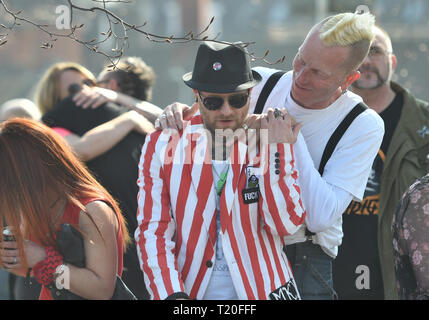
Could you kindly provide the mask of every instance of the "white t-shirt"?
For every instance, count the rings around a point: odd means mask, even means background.
[[[361,202],[373,161],[381,144],[384,133],[384,122],[375,111],[369,109],[360,114],[353,122],[339,142],[326,166],[322,178],[318,172],[320,161],[326,145],[332,134],[344,118],[357,103],[362,102],[362,97],[347,91],[328,107],[320,110],[307,109],[300,106],[291,98],[290,93],[292,82],[292,70],[280,79],[268,98],[263,113],[270,107],[286,108],[293,118],[302,124],[300,134],[294,146],[294,153],[299,174],[298,182],[301,188],[301,195],[304,206],[307,212],[306,223],[295,234],[285,238],[287,244],[305,241],[305,226],[317,234],[313,238],[313,242],[319,244],[328,255],[335,258],[342,240],[342,214],[353,199]],[[257,100],[265,82],[272,73],[278,71],[268,68],[258,67],[253,69],[262,75],[263,81],[253,89],[249,113],[253,113]]]
[[[220,222],[220,197],[216,194],[217,233],[216,248],[216,257],[211,276],[203,300],[239,300],[235,290],[228,265],[223,252],[222,243],[221,223]],[[221,174],[228,171],[229,165],[228,161],[212,161],[212,166],[214,186],[216,192],[218,182],[221,178]]]

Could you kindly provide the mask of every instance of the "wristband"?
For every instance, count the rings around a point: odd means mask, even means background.
[[[63,263],[63,258],[60,253],[51,246],[47,246],[46,249],[46,258],[38,263],[33,267],[33,271],[36,281],[45,286],[48,285],[54,281],[54,274],[56,271],[57,267]]]

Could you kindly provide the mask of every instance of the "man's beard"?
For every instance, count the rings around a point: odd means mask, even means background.
[[[376,85],[371,86],[371,87],[360,85],[360,82],[365,80],[363,80],[359,79],[352,83],[352,87],[359,89],[376,89],[382,86],[388,82],[388,77],[384,78],[383,77],[380,73],[378,69],[373,67],[362,67],[358,69],[361,72],[365,71],[369,71],[373,72],[376,76],[377,80],[375,84]]]

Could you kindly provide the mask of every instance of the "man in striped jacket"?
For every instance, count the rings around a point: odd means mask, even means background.
[[[138,227],[135,233],[139,257],[147,288],[153,299],[300,299],[287,258],[282,249],[284,236],[293,234],[304,221],[306,215],[301,202],[292,146],[297,138],[300,126],[292,126],[290,116],[278,110],[269,109],[267,115],[253,120],[248,118],[249,98],[252,88],[261,80],[261,76],[250,68],[249,56],[240,44],[204,43],[199,47],[193,71],[183,76],[185,83],[192,88],[199,107],[199,114],[193,117],[181,131],[167,130],[154,132],[145,142],[139,166]],[[249,121],[260,121],[261,130],[255,135],[255,131],[247,129]]]

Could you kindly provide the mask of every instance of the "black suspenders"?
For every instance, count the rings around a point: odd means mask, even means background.
[[[331,136],[324,150],[319,167],[319,172],[322,177],[323,175],[324,169],[326,165],[337,145],[348,128],[354,120],[354,119],[368,108],[364,103],[358,103],[346,116],[339,125]],[[284,71],[279,71],[272,74],[267,81],[264,86],[260,94],[255,107],[254,114],[259,114],[261,113],[268,98],[272,90],[279,80],[285,73]],[[315,234],[307,229],[306,228],[306,236],[313,235]]]
[[[353,121],[358,115],[365,111],[368,107],[362,103],[359,103],[350,111],[339,125],[331,136],[324,150],[319,167],[319,172],[322,177],[324,170],[325,166],[332,154],[339,141]]]
[[[321,176],[323,176],[324,169],[326,164],[327,163],[341,138],[356,117],[363,112],[369,107],[362,103],[358,103],[346,116],[338,126],[328,141],[327,145],[325,147],[318,170]],[[306,228],[305,233],[306,236],[311,236],[316,234]]]
[[[286,72],[284,71],[279,71],[274,73],[273,73],[269,78],[265,84],[260,94],[258,99],[254,110],[254,114],[261,114],[261,113],[268,98],[272,90],[279,80]]]

